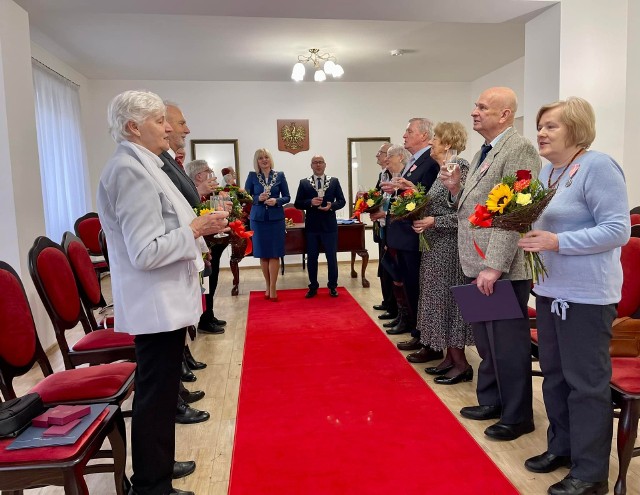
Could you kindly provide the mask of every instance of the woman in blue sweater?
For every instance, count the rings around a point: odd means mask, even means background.
[[[569,476],[548,488],[551,495],[605,494],[608,490],[609,459],[613,425],[610,389],[611,363],[608,349],[612,323],[616,315],[616,304],[621,298],[622,274],[619,249],[629,240],[630,224],[625,180],[621,167],[608,155],[588,149],[595,137],[595,117],[591,105],[584,99],[571,97],[566,100],[543,106],[537,116],[539,154],[551,162],[542,169],[539,178],[547,188],[556,188],[556,194],[531,231],[518,243],[525,251],[541,252],[549,276],[535,286],[540,363],[544,377],[543,394],[549,422],[547,451],[526,461],[525,466],[529,471],[547,473],[561,467],[570,467]]]

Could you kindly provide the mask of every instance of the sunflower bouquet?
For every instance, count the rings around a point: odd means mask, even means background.
[[[359,220],[362,213],[375,213],[382,207],[383,193],[379,190],[375,188],[360,194],[355,203],[353,210],[353,217]]]
[[[398,220],[416,220],[422,218],[425,209],[430,202],[430,198],[421,184],[417,184],[414,188],[405,190],[397,195],[390,205],[390,218],[392,222]],[[419,245],[420,251],[429,251],[429,245],[424,232],[419,234]]]
[[[519,232],[522,236],[531,230],[532,223],[536,221],[551,200],[555,193],[555,189],[546,189],[538,179],[533,179],[530,170],[518,170],[515,176],[507,176],[489,192],[485,205],[477,204],[469,220],[473,227],[480,228],[498,228],[504,230]],[[533,281],[537,282],[548,274],[539,254],[535,252],[524,252],[528,271],[532,274]],[[485,255],[474,240],[474,247],[484,260]]]

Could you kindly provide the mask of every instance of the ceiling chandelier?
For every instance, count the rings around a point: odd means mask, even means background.
[[[336,57],[328,53],[320,53],[319,49],[312,48],[308,50],[311,55],[298,55],[298,62],[294,65],[291,77],[293,80],[298,82],[304,80],[305,70],[305,63],[312,63],[315,70],[314,77],[315,82],[320,82],[325,81],[328,74],[335,78],[341,77],[344,73],[343,67],[336,63]]]

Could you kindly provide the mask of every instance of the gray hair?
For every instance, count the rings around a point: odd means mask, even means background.
[[[119,94],[111,100],[108,107],[107,114],[109,131],[113,139],[118,143],[124,140],[128,140],[130,135],[126,128],[128,123],[132,121],[139,125],[149,118],[158,115],[164,115],[166,110],[165,106],[161,98],[156,94],[146,90],[130,90]]]
[[[433,122],[426,118],[413,118],[408,121],[411,122],[417,122],[417,127],[419,132],[427,134],[430,140],[433,136]]]
[[[210,168],[206,160],[199,159],[191,161],[184,166],[185,171],[190,178],[195,182],[195,176],[200,173],[205,171],[209,172]]]
[[[387,156],[401,155],[403,165],[405,165],[410,159],[412,155],[409,151],[405,149],[403,145],[392,144],[387,151]]]

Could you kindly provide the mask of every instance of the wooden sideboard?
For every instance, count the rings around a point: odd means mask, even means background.
[[[361,275],[361,282],[363,287],[368,288],[370,284],[365,275],[369,259],[369,255],[365,245],[365,224],[361,223],[356,223],[352,224],[338,224],[338,252],[351,252],[351,277],[356,279],[358,275],[355,269],[355,259],[357,254],[362,258]],[[304,230],[305,230],[303,222],[287,228],[285,239],[285,255],[304,254],[306,248]],[[232,244],[232,250],[230,264],[233,276],[233,285],[231,294],[235,296],[239,294],[239,264],[244,257],[245,243],[237,245]]]

